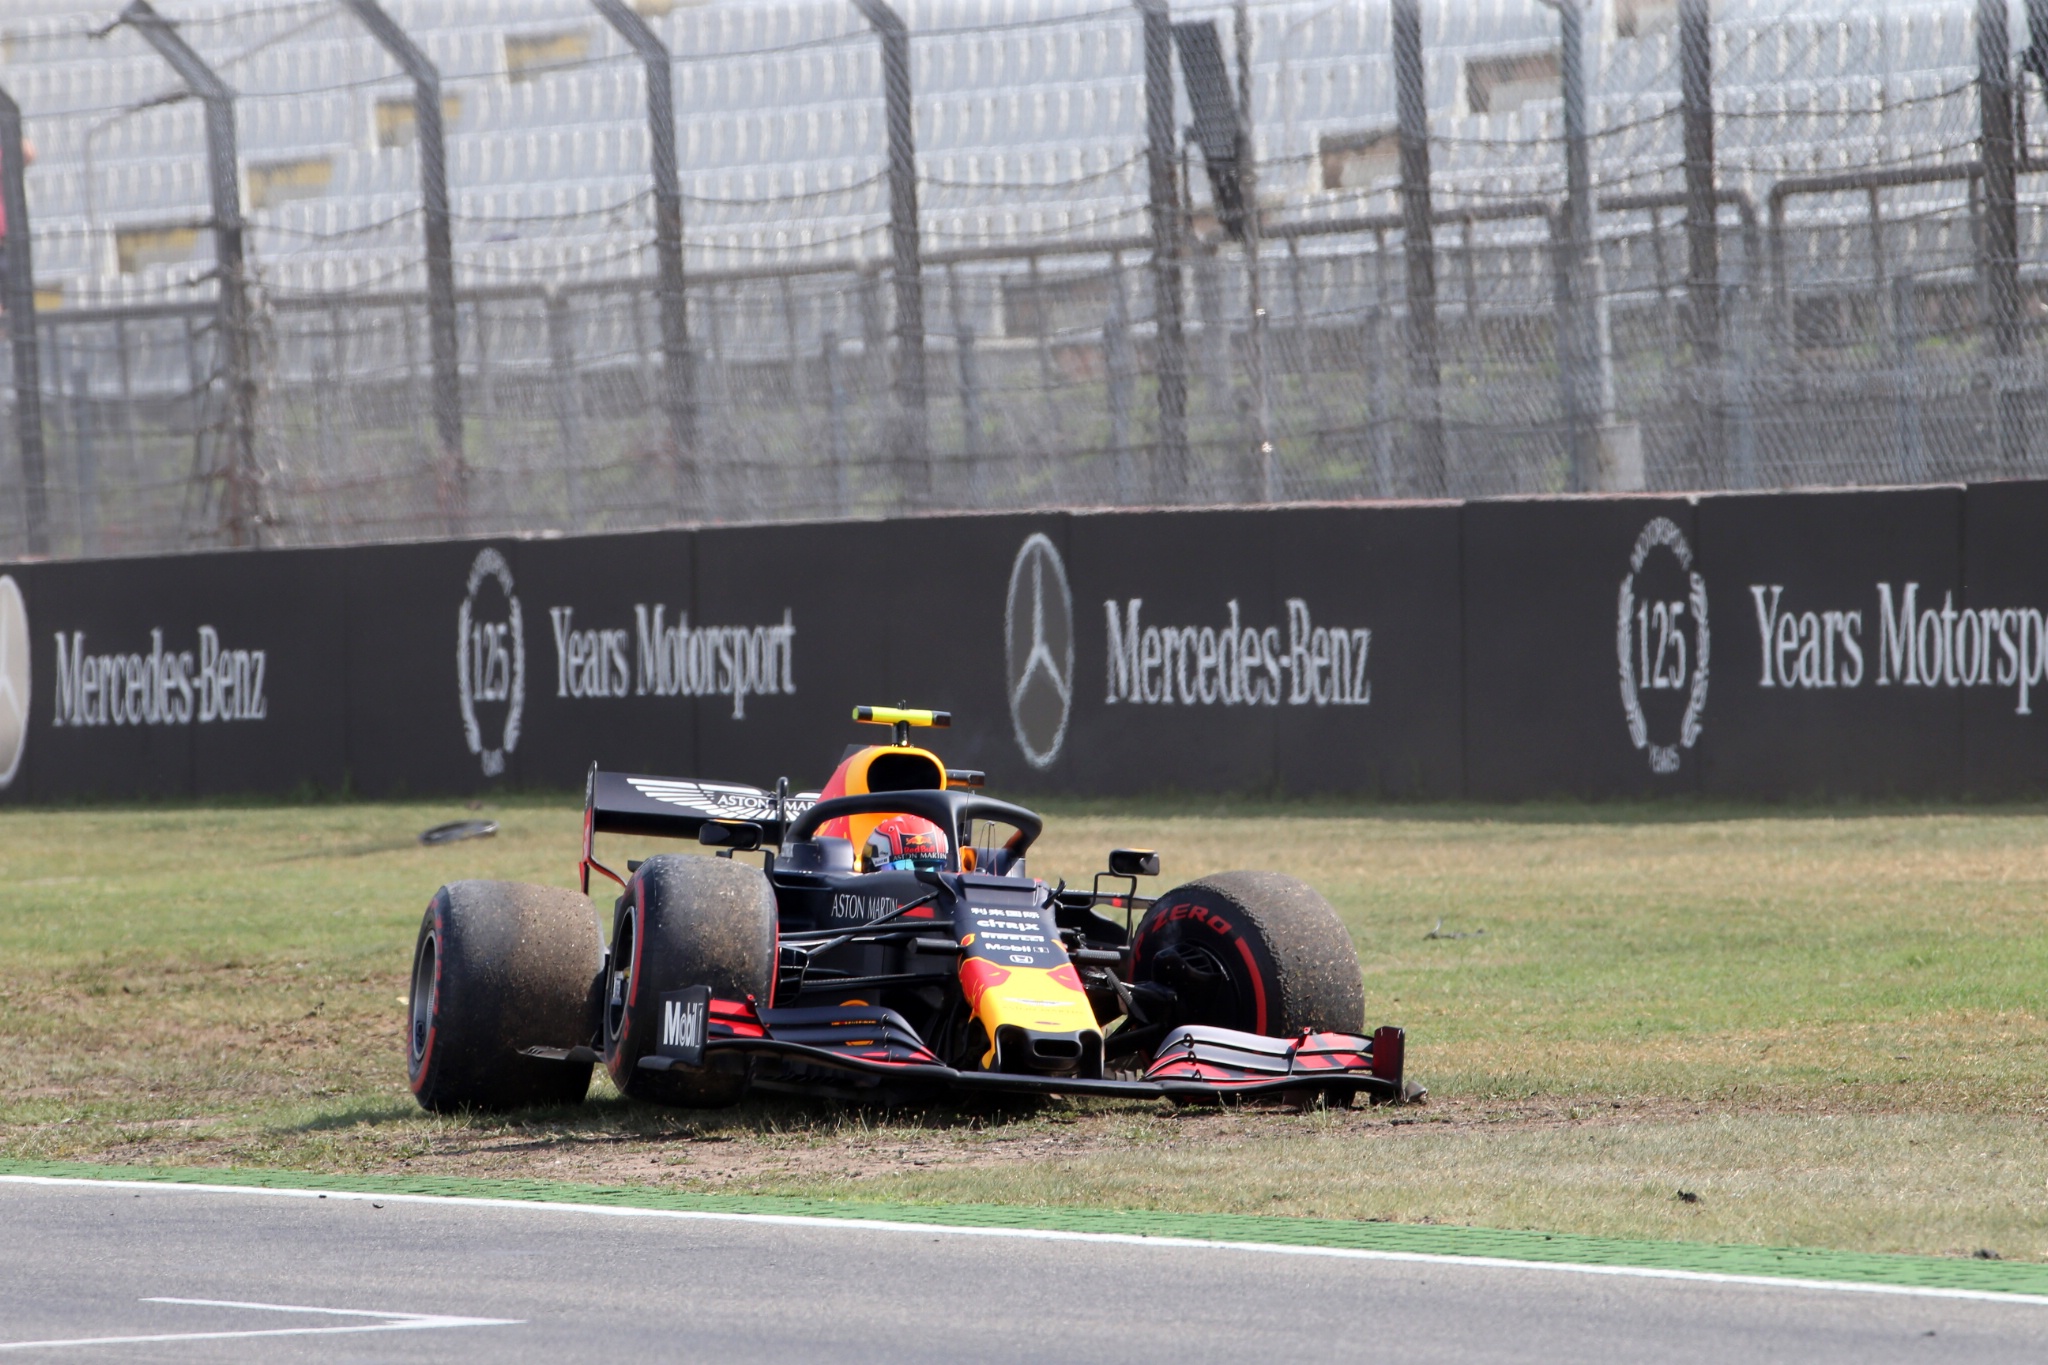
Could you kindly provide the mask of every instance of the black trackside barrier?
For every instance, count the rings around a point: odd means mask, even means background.
[[[1464,773],[1466,794],[1488,800],[1521,800],[1559,794],[1586,797],[1697,791],[1700,747],[1711,732],[1714,667],[1700,656],[1697,610],[1690,602],[1692,572],[1699,567],[1695,507],[1686,501],[1630,498],[1475,503],[1464,509]],[[1708,664],[1708,707],[1688,728],[1687,715],[1701,662]]]
[[[948,710],[953,728],[915,735],[997,795],[1272,792],[1398,798],[2024,796],[2048,790],[2048,482],[2010,482],[1861,492],[1575,498],[1214,511],[985,515],[0,566],[0,802],[349,790],[364,795],[472,795],[510,787],[576,790],[590,768],[816,792],[847,747],[879,738],[849,717],[858,702]]]
[[[1361,792],[1391,796],[1453,796],[1459,792],[1459,509],[1449,504],[1395,509],[1199,512],[1138,517],[1104,514],[1072,517],[1068,537],[1076,653],[1070,740],[1043,775],[1065,789],[1116,794],[1166,789]]]
[[[1961,499],[1962,549],[1960,579],[1979,624],[1976,632],[1965,630],[1959,618],[1946,628],[1966,644],[1953,653],[1970,655],[1969,683],[1955,688],[1962,715],[1962,764],[1957,786],[1967,792],[2028,793],[2048,788],[2048,639],[2048,625],[2034,614],[2048,611],[2048,483],[2009,483],[1968,487]],[[1918,611],[1939,606],[1922,587]],[[1978,642],[1989,640],[1989,659],[1975,658]]]
[[[1717,795],[1797,796],[1839,792],[1873,795],[1960,795],[1966,790],[1962,737],[1963,685],[1943,679],[1946,648],[1936,636],[1954,627],[1941,616],[1946,602],[1953,617],[1964,606],[1962,490],[1937,488],[1805,496],[1788,503],[1760,496],[1702,499],[1698,515],[1701,561],[1708,566],[1714,644],[1713,693],[1708,705],[1715,742],[1702,748],[1701,790]]]
[[[0,645],[5,654],[25,644],[31,666],[28,728],[21,774],[8,790],[34,796],[116,795],[153,797],[341,787],[349,761],[348,688],[352,658],[367,663],[381,652],[356,651],[349,637],[348,586],[336,572],[342,561],[326,551],[276,551],[260,557],[209,555],[166,561],[112,561],[36,566],[27,581],[25,638]],[[0,606],[0,633],[10,625]]]

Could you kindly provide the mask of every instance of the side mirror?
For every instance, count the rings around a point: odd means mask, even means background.
[[[1160,875],[1160,862],[1157,852],[1150,850],[1116,849],[1108,854],[1108,869],[1111,874],[1124,877],[1155,876]]]
[[[750,851],[760,848],[763,830],[755,823],[707,821],[700,827],[698,838],[699,844],[739,851]]]

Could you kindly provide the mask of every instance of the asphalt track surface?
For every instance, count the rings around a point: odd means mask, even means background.
[[[2036,1362],[2048,1351],[2048,1299],[1932,1291],[1889,1292],[1337,1252],[810,1220],[669,1214],[364,1195],[271,1195],[112,1184],[6,1182],[0,1187],[0,1356],[8,1360],[163,1362],[491,1361],[495,1365],[566,1361],[869,1362],[1061,1362],[1559,1361]]]

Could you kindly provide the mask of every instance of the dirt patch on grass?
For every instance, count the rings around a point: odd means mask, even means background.
[[[14,1127],[9,1147],[77,1160],[173,1165],[280,1164],[342,1170],[744,1189],[805,1185],[854,1187],[909,1172],[990,1172],[1092,1160],[1140,1147],[1162,1151],[1196,1147],[1227,1163],[1253,1147],[1307,1140],[1383,1144],[1426,1135],[1580,1130],[1691,1122],[1714,1112],[1704,1105],[1653,1098],[1562,1104],[1542,1099],[1508,1103],[1467,1098],[1408,1105],[1302,1110],[1282,1105],[1187,1106],[1080,1101],[994,1111],[945,1105],[884,1111],[781,1100],[752,1101],[734,1110],[697,1114],[631,1105],[611,1097],[571,1115],[431,1116],[407,1111],[408,1100],[373,1116],[251,1128],[235,1116],[136,1119],[76,1130],[69,1121]]]
[[[1678,1120],[1698,1115],[1697,1109],[1654,1101],[1564,1108],[1535,1102],[1514,1106],[1457,1103],[1301,1113],[1282,1107],[1063,1106],[1007,1119],[941,1109],[885,1118],[858,1114],[791,1124],[770,1132],[682,1123],[670,1131],[639,1134],[478,1133],[470,1141],[450,1143],[405,1163],[408,1170],[455,1175],[520,1175],[583,1182],[750,1188],[792,1183],[857,1187],[905,1174],[988,1173],[989,1199],[1000,1200],[1004,1170],[1090,1161],[1141,1146],[1163,1150],[1194,1145],[1226,1162],[1243,1157],[1248,1148],[1311,1137],[1383,1144],[1426,1133],[1484,1130],[1502,1132]]]

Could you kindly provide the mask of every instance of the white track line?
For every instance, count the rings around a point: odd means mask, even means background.
[[[0,1183],[64,1187],[105,1188],[300,1199],[323,1199],[679,1221],[724,1222],[827,1230],[848,1229],[885,1232],[1227,1251],[1453,1267],[1473,1267],[1740,1286],[2048,1306],[2048,1295],[1647,1267],[1525,1260],[1512,1258],[1045,1229],[989,1227],[856,1218],[652,1208],[463,1196],[424,1195],[0,1174]]]
[[[232,1330],[0,1342],[0,1352],[84,1346],[348,1334],[510,1325],[519,1325],[519,1320],[509,1320],[249,1302],[165,1297],[150,1297],[141,1302],[285,1313],[370,1318],[378,1321],[350,1326]]]

